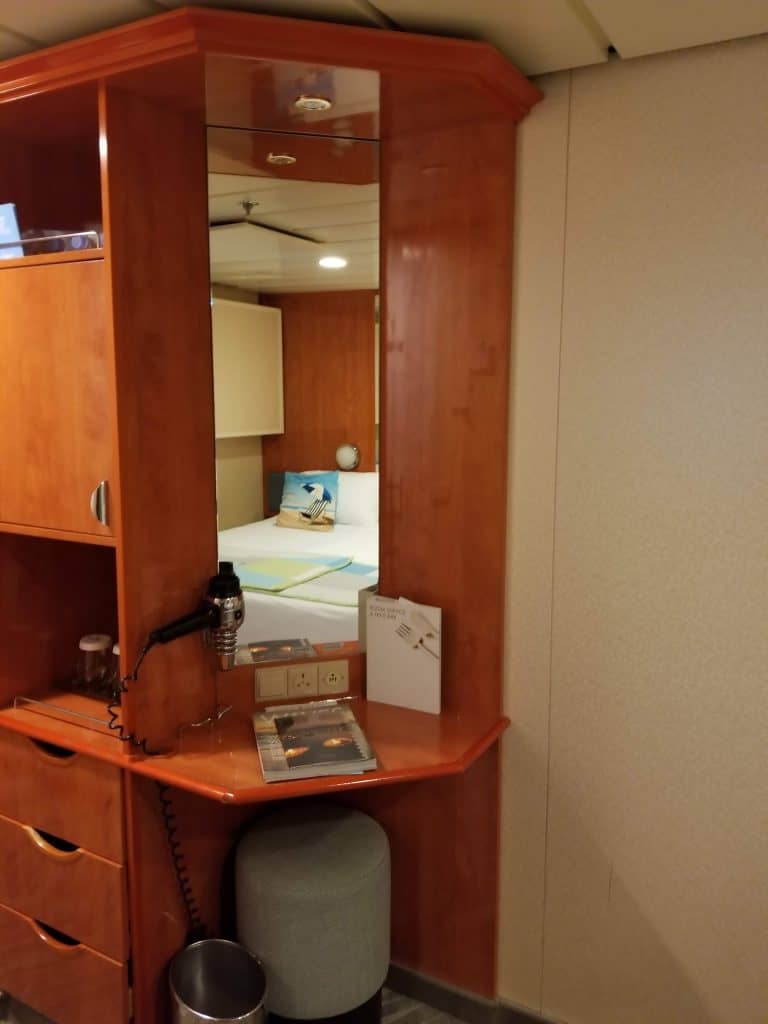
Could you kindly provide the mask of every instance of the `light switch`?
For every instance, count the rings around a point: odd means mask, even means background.
[[[255,695],[257,700],[267,699],[287,696],[287,672],[285,667],[275,666],[255,670]]]

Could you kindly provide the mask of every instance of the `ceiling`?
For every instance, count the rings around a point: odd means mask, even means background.
[[[472,38],[492,43],[525,73],[535,75],[607,61],[612,48],[622,59],[768,32],[768,0],[222,0],[0,0],[0,60],[110,27],[187,5],[218,7],[408,31]],[[331,156],[299,150],[295,136],[290,149],[297,159],[296,171],[265,169],[265,154],[242,132],[243,144],[226,142],[224,136],[209,143],[209,197],[211,221],[220,225],[211,231],[212,280],[256,291],[376,288],[378,276],[378,189],[364,153],[356,163],[340,150],[338,140]],[[376,116],[379,79],[369,72],[334,69],[351,77],[337,93],[354,97],[358,106],[333,113],[338,125]],[[257,62],[240,67],[242,102],[234,120],[218,115],[215,124],[251,128],[253,97],[263,97],[263,70]],[[259,128],[274,129],[258,145],[284,149],[278,132],[297,129],[274,111],[274,119],[264,122],[265,105],[259,100]],[[317,266],[319,255],[339,255],[348,259],[347,268],[330,272]],[[279,70],[288,77],[289,92],[307,69],[287,64]],[[230,115],[233,83],[229,64],[220,69]],[[222,222],[243,219],[243,200],[250,201],[257,226]],[[300,131],[328,134],[327,119],[314,126],[309,118]],[[376,129],[357,127],[337,134],[375,137]],[[338,156],[346,155],[348,169],[340,173]],[[270,78],[265,94],[281,93]]]
[[[627,58],[768,32],[768,0],[229,0],[202,4],[192,0],[0,0],[0,58],[10,57],[92,32],[188,4],[245,10],[403,30],[474,38],[493,43],[526,74],[533,75],[606,61],[611,45],[621,57]]]

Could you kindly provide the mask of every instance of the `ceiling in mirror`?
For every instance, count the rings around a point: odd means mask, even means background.
[[[210,128],[208,138],[211,281],[256,291],[287,292],[374,289],[378,286],[379,240],[378,147],[373,143],[348,139],[311,137],[279,133]],[[329,268],[319,263],[329,257],[346,261],[343,266]]]

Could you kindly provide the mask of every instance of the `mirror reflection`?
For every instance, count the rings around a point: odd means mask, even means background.
[[[287,639],[310,644],[351,642],[357,640],[359,595],[378,581],[378,335],[377,322],[379,241],[378,146],[371,141],[211,127],[208,134],[210,238],[219,558],[234,561],[245,593],[246,616],[238,641],[259,647]]]

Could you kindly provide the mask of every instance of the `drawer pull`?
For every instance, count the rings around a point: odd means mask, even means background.
[[[22,826],[23,830],[35,846],[46,855],[58,860],[73,860],[81,855],[82,850],[78,847],[49,833],[44,833],[30,826]]]
[[[80,942],[71,936],[36,919],[29,919],[30,926],[40,940],[55,950],[62,953],[73,953],[82,948]]]
[[[109,525],[108,519],[107,492],[108,484],[106,480],[102,480],[93,491],[90,498],[90,510],[95,519],[101,524],[107,526]]]
[[[35,749],[47,759],[59,762],[71,760],[77,756],[77,752],[51,743],[29,737],[29,740]]]

